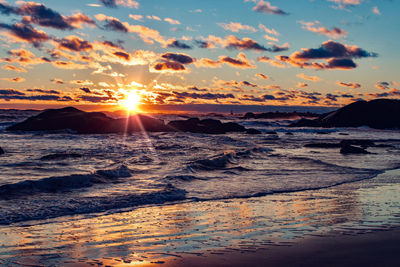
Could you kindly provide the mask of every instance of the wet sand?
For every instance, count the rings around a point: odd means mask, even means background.
[[[323,189],[271,195],[255,198],[181,203],[162,206],[149,206],[123,212],[98,214],[80,215],[4,226],[0,226],[0,265],[9,266],[146,266],[150,265],[157,266],[400,266],[400,182],[400,170],[394,170],[372,179]]]
[[[174,259],[166,261],[162,266],[400,266],[400,229],[395,230],[374,232],[348,236],[325,237],[317,237],[307,238],[287,246],[277,246],[273,247],[259,248],[253,252],[244,250],[242,251],[214,251],[201,256],[186,256],[180,259]]]

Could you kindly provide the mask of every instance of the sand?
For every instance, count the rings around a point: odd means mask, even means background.
[[[292,245],[260,248],[255,252],[242,251],[232,252],[219,252],[220,254],[211,253],[201,256],[186,256],[180,259],[172,259],[164,263],[163,266],[400,266],[400,228],[395,230],[383,231],[347,236],[326,236],[307,238],[300,241]]]

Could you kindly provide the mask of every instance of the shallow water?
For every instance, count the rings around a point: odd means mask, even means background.
[[[7,153],[0,159],[0,224],[6,224],[71,215],[138,207],[151,204],[167,204],[171,202],[247,198],[275,193],[281,193],[323,188],[349,182],[372,178],[386,170],[394,169],[400,166],[400,135],[398,131],[385,131],[369,129],[306,129],[285,127],[286,121],[244,121],[235,119],[247,127],[255,127],[264,132],[275,130],[277,134],[250,135],[239,133],[215,135],[184,133],[140,133],[129,135],[79,135],[71,133],[17,133],[1,132],[2,146]],[[343,139],[373,139],[377,145],[385,146],[367,148],[372,153],[365,155],[341,155],[337,149],[326,149],[304,148],[305,144],[312,142],[338,142]],[[321,131],[329,134],[320,134]]]
[[[264,246],[286,245],[308,235],[351,234],[391,228],[399,225],[400,208],[399,203],[400,132],[392,130],[375,130],[367,128],[319,129],[287,128],[288,121],[244,121],[233,118],[224,118],[263,131],[263,135],[249,135],[238,133],[215,135],[184,133],[140,133],[129,135],[78,135],[68,132],[54,134],[44,133],[12,133],[0,131],[1,145],[6,152],[0,159],[0,264],[73,265],[78,262],[89,263],[104,263],[143,262],[194,253],[200,256],[207,250],[217,251],[221,249],[251,251]],[[359,155],[341,155],[338,149],[304,148],[305,144],[315,142],[339,143],[341,139],[372,139],[378,146],[366,148],[371,154]],[[0,117],[1,129],[24,117],[20,113],[12,117]],[[267,134],[274,130],[278,134]]]

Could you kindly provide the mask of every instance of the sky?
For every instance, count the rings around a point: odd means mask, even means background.
[[[166,0],[48,0],[37,2],[0,0],[0,105],[10,107],[24,106],[72,105],[115,106],[122,105],[129,95],[138,95],[140,104],[155,105],[216,104],[226,105],[341,106],[361,99],[368,100],[378,98],[400,98],[399,48],[400,44],[400,1],[394,0],[206,0],[200,1]]]

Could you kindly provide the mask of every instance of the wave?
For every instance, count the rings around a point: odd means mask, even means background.
[[[7,184],[0,186],[0,199],[13,199],[22,196],[43,193],[53,193],[69,191],[75,189],[90,187],[96,184],[102,184],[111,182],[119,178],[131,177],[131,172],[124,164],[114,169],[96,171],[90,174],[75,174],[67,176],[50,177],[37,180],[27,180],[12,184]]]
[[[139,194],[126,194],[103,196],[72,198],[66,199],[58,198],[55,200],[49,201],[45,199],[39,199],[35,200],[35,205],[32,205],[32,200],[21,199],[16,200],[19,208],[12,212],[0,210],[0,225],[6,225],[14,223],[35,220],[41,220],[70,215],[98,213],[101,212],[121,212],[121,209],[131,209],[145,205],[157,205],[169,202],[181,201],[186,199],[186,191],[175,187],[168,183],[163,189],[159,191]]]

